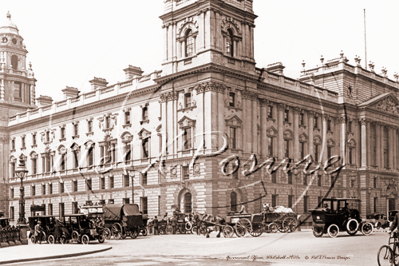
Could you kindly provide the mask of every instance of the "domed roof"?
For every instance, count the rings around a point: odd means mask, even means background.
[[[11,19],[11,15],[8,11],[7,16],[7,17],[3,22],[0,27],[0,33],[12,33],[19,34],[19,33],[18,29],[16,25]]]

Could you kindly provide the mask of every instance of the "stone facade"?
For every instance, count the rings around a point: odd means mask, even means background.
[[[356,65],[350,65],[343,55],[316,68],[303,71],[299,80],[284,76],[282,63],[277,63],[261,69],[255,67],[254,46],[254,29],[256,16],[252,9],[252,0],[182,0],[164,1],[165,10],[162,16],[164,33],[164,59],[162,71],[144,74],[139,67],[129,66],[125,70],[127,81],[110,85],[102,78],[91,79],[92,91],[80,94],[76,88],[64,88],[65,100],[50,103],[45,97],[39,97],[35,108],[17,114],[11,112],[3,131],[8,140],[3,142],[3,160],[10,170],[2,173],[7,185],[7,211],[13,210],[15,219],[18,213],[19,181],[10,175],[14,163],[19,158],[26,158],[29,175],[25,181],[26,213],[30,214],[30,206],[45,204],[47,214],[57,215],[74,212],[87,201],[120,203],[132,200],[151,216],[169,213],[177,206],[184,212],[196,211],[224,215],[244,204],[250,213],[259,212],[263,203],[287,206],[298,202],[293,208],[299,214],[307,214],[326,195],[338,197],[356,197],[362,200],[362,215],[394,208],[398,202],[399,137],[398,128],[399,83]],[[341,155],[345,166],[331,191],[332,177],[319,171],[312,175],[304,175],[302,163],[298,173],[286,174],[281,167],[274,175],[268,174],[265,167],[250,175],[242,173],[252,167],[251,155],[255,155],[259,164],[272,156],[279,163],[287,157],[297,162],[308,154],[322,164],[333,155]],[[241,162],[239,172],[229,175],[222,174],[221,161],[236,154]],[[133,189],[129,170],[135,169]],[[227,168],[228,173],[235,164],[232,160]],[[229,148],[224,150],[227,141]]]

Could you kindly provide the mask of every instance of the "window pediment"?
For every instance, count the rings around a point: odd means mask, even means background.
[[[314,144],[317,145],[321,145],[322,143],[321,137],[319,136],[315,136],[314,139]]]
[[[226,121],[226,125],[232,127],[241,127],[242,123],[242,120],[236,115],[235,115],[230,118],[225,120]]]
[[[95,146],[95,143],[92,141],[90,140],[88,141],[84,144],[86,148],[87,149],[88,149]]]
[[[352,148],[356,147],[356,141],[353,139],[349,139],[348,142],[348,147]]]
[[[38,158],[38,154],[34,151],[33,150],[30,154],[30,157],[33,159],[37,159]]]
[[[80,146],[78,144],[74,143],[70,146],[70,149],[73,151],[79,151],[80,150]]]
[[[128,132],[124,132],[121,136],[122,142],[125,143],[131,142],[133,140],[133,136]]]
[[[151,136],[151,132],[147,130],[144,128],[142,129],[138,132],[138,134],[140,139],[145,139]]]
[[[180,128],[193,127],[195,127],[196,121],[196,120],[191,119],[186,116],[184,116],[178,123]]]
[[[284,139],[287,140],[292,140],[293,138],[293,134],[291,130],[286,130],[284,133]]]
[[[304,133],[302,133],[299,137],[299,142],[307,142],[308,140],[308,136]]]
[[[335,142],[331,139],[330,138],[327,142],[327,146],[330,147],[334,147],[335,146]]]
[[[58,150],[58,152],[60,155],[65,154],[66,154],[67,150],[64,145],[60,145],[62,146],[59,146],[57,150]]]
[[[272,126],[273,127],[269,127],[269,129],[267,131],[267,136],[270,137],[277,137],[277,135],[278,131]]]

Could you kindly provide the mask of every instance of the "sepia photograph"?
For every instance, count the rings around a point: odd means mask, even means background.
[[[70,0],[0,0],[0,265],[193,265],[348,266],[399,265],[399,86],[398,17],[399,1],[233,0]]]

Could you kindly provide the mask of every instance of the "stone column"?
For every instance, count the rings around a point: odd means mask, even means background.
[[[339,123],[341,124],[340,141],[340,154],[342,157],[342,164],[346,164],[346,149],[345,151],[346,143],[346,124],[345,117],[339,117]]]
[[[308,146],[308,154],[312,155],[314,158],[313,143],[314,137],[313,137],[314,119],[313,121],[315,113],[312,111],[308,111],[308,139],[309,137]]]
[[[258,104],[258,100],[256,96],[252,96],[252,115],[251,119],[252,123],[252,153],[258,154],[258,147],[257,134],[258,130],[257,129],[257,113],[258,107],[257,109]]]
[[[381,142],[382,138],[381,133],[381,127],[380,123],[376,122],[375,124],[376,130],[376,166],[380,169],[382,168],[381,163]]]
[[[390,126],[388,128],[388,148],[389,152],[388,156],[389,160],[389,167],[391,170],[395,169],[394,164],[394,135],[393,128],[394,127]]]
[[[171,61],[173,56],[173,24],[169,23],[171,24],[168,24],[168,61]]]
[[[167,140],[167,135],[168,137],[167,130],[167,122],[166,103],[165,98],[159,103],[161,104],[162,120],[162,132],[161,130],[162,138],[162,153],[165,157],[166,156]]]
[[[164,56],[163,60],[166,61],[168,60],[168,29],[167,25],[164,25],[162,26],[163,30],[163,56]]]
[[[203,148],[204,140],[205,124],[204,126],[205,117],[204,104],[205,106],[204,99],[204,93],[202,85],[198,85],[200,86],[196,86],[196,90],[197,98],[196,96],[198,114],[196,122],[196,128],[195,126],[196,131],[195,135],[196,141],[196,145],[195,149],[197,149],[200,144],[202,144],[201,148]],[[194,90],[192,93],[194,94]]]
[[[381,124],[380,129],[380,140],[381,138],[380,152],[381,156],[380,157],[381,160],[380,165],[381,168],[379,169],[384,169],[385,164],[384,157],[384,130],[385,124]]]
[[[268,101],[266,100],[261,100],[261,152],[260,152],[263,157],[266,157],[268,154],[268,150],[267,152],[268,146],[267,140],[268,142],[267,135],[267,111]]]
[[[362,151],[361,142],[361,130],[360,121],[357,119],[353,119],[354,133],[354,139],[356,140],[355,155],[355,159],[354,161],[357,167],[359,167],[361,166],[362,154],[361,156]]]
[[[211,28],[211,13],[213,13],[209,8],[207,11],[206,9],[205,20],[205,49],[209,49],[210,48],[211,40],[211,33],[209,29]]]
[[[366,124],[366,130],[367,144],[367,160],[366,162],[368,167],[370,167],[371,163],[371,155],[372,151],[371,146],[371,135],[370,126],[370,122],[369,120]]]
[[[250,40],[251,46],[251,59],[254,59],[254,29],[255,25],[254,24],[251,28],[251,36]]]
[[[365,118],[361,118],[360,120],[361,126],[361,134],[360,138],[361,146],[361,167],[362,169],[366,169],[367,167],[367,157],[369,150],[368,152],[367,139],[368,138],[367,131],[367,126],[369,127],[367,120]]]
[[[173,48],[173,61],[175,61],[177,57],[177,39],[176,41],[177,37],[177,24],[178,23],[174,22],[172,28],[173,26],[173,33],[172,38],[173,38],[172,42]],[[175,71],[175,68],[174,69]]]
[[[5,100],[5,90],[4,83],[4,79],[1,79],[0,86],[0,100]]]
[[[219,130],[218,137],[218,149],[219,149],[223,146],[224,140],[222,136],[226,132],[225,125],[225,119],[224,115],[225,111],[225,105],[224,101],[225,91],[227,88],[222,87],[224,86],[219,86],[217,97],[218,100],[217,107],[215,106],[217,109],[217,116],[218,132]],[[228,135],[230,135],[230,132],[227,132]]]
[[[283,125],[284,117],[285,104],[280,103],[276,106],[278,106],[278,114],[277,118],[278,132],[278,159],[280,160],[284,158],[284,137],[283,139],[284,133],[284,129]]]
[[[322,116],[322,127],[321,131],[322,135],[322,143],[321,152],[320,150],[322,157],[321,155],[321,160],[318,161],[321,162],[325,162],[327,159],[327,123],[329,118],[328,115],[324,114]]]
[[[294,108],[293,109],[293,143],[293,151],[294,155],[293,157],[295,162],[299,160],[300,159],[299,152],[299,114],[301,110],[300,108],[296,107]]]
[[[246,22],[242,23],[242,28],[241,26],[242,32],[242,52],[241,50],[242,54],[241,55],[244,59],[246,56],[247,43],[246,32]]]
[[[393,160],[393,164],[391,168],[394,171],[396,171],[398,165],[397,164],[397,144],[397,127],[393,127],[392,135],[393,141],[393,155],[392,153]]]

